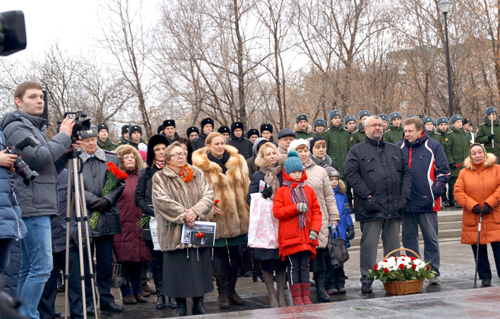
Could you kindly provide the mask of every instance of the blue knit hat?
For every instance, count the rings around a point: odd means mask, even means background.
[[[318,127],[316,126],[321,126],[325,127],[325,121],[322,119],[315,119],[313,122],[313,128]]]
[[[329,112],[328,116],[328,120],[330,121],[334,118],[332,117],[338,116],[342,117],[342,114],[340,110],[333,110]]]
[[[288,152],[287,159],[284,164],[286,173],[289,174],[295,171],[303,171],[303,166],[298,154],[296,151],[292,150],[293,151]]]
[[[389,116],[391,123],[392,121],[393,120],[397,118],[402,119],[402,114],[399,112],[392,112],[392,114],[391,112]]]
[[[437,119],[436,124],[439,125],[443,123],[449,124],[449,122],[447,118],[445,117],[441,117]]]
[[[371,116],[371,112],[368,110],[364,110],[360,111],[358,115],[359,115],[359,119],[360,119],[365,116]]]
[[[356,119],[354,115],[349,115],[344,118],[344,122],[345,126],[348,122],[352,121],[356,122]]]
[[[496,108],[492,106],[487,108],[486,108],[485,112],[486,116],[488,116],[493,113],[497,113],[498,115],[498,112]]]
[[[389,118],[387,114],[378,114],[379,117],[384,121],[389,121]]]
[[[423,125],[424,125],[429,122],[432,122],[434,125],[434,119],[432,117],[428,116],[429,117],[424,117],[422,120]]]
[[[458,114],[453,116],[450,119],[450,124],[452,124],[453,125],[456,121],[461,120],[463,120],[463,118],[459,115]]]
[[[415,114],[411,114],[406,117],[408,118],[412,118],[417,117],[419,116]]]

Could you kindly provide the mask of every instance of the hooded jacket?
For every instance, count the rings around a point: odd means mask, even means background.
[[[108,137],[106,141],[104,142],[99,138],[98,137],[97,144],[101,149],[108,151],[113,151],[118,147],[114,144],[113,144],[112,140]]]
[[[360,222],[367,222],[379,218],[390,219],[395,218],[400,219],[407,202],[410,198],[411,194],[411,172],[403,152],[400,148],[393,144],[367,138],[364,142],[354,145],[349,152],[345,165],[345,172],[347,181],[354,191],[354,203],[356,220]]]
[[[353,222],[350,213],[349,205],[347,200],[345,183],[339,179],[339,185],[333,189],[338,210],[340,219],[337,225],[337,229],[340,235],[346,242],[346,247],[349,248],[350,244],[349,239],[347,239],[347,227],[353,226]],[[336,238],[336,233],[334,233],[334,238]]]
[[[286,260],[286,257],[302,251],[308,251],[312,253],[310,259],[314,259],[316,255],[316,246],[318,246],[318,237],[313,242],[309,237],[310,231],[313,230],[319,233],[322,225],[322,216],[320,207],[314,191],[311,187],[306,185],[304,188],[308,201],[309,210],[305,213],[307,218],[303,229],[299,229],[299,223],[297,205],[293,203],[291,196],[291,189],[287,186],[282,186],[277,191],[273,203],[273,216],[279,220],[279,230],[278,234],[279,252],[282,260]],[[284,170],[283,171],[283,179],[293,181]],[[307,173],[304,172],[300,182],[307,181]]]
[[[345,177],[344,170],[344,165],[347,154],[349,150],[351,135],[344,127],[341,122],[338,127],[333,126],[330,122],[329,130],[324,133],[323,136],[325,139],[327,147],[327,154],[338,166],[338,170],[342,179]]]
[[[487,152],[492,153],[498,158],[500,157],[500,123],[498,119],[494,121],[493,128],[493,134],[495,134],[494,141],[495,146],[493,149],[492,141],[488,140],[488,136],[492,134],[491,131],[491,121],[486,116],[483,124],[479,125],[478,130],[476,137],[476,142],[483,144]]]
[[[222,172],[222,168],[216,163],[211,161],[208,157],[208,149],[205,147],[194,152],[192,157],[194,166],[202,170],[210,186],[214,192],[214,198],[219,200],[219,207],[223,213],[220,217],[215,215],[212,210],[208,216],[209,220],[217,223],[216,234],[216,239],[224,238],[224,231],[222,225],[222,221],[224,222],[225,234],[225,238],[234,238],[248,233],[249,219],[249,206],[246,201],[246,197],[250,183],[248,175],[248,168],[245,160],[242,155],[238,154],[238,150],[232,146],[226,145],[224,150],[229,154],[230,158],[225,165],[227,170],[225,174]]]
[[[7,146],[12,146],[29,136],[35,137],[39,141],[40,145],[36,147],[27,146],[21,153],[22,159],[31,169],[36,171],[39,175],[27,185],[23,184],[23,179],[17,174],[13,174],[14,182],[20,194],[19,204],[22,214],[22,218],[36,217],[41,216],[53,216],[57,215],[58,204],[57,185],[57,176],[67,165],[68,158],[65,152],[71,145],[71,141],[70,137],[63,133],[56,134],[49,142],[46,138],[46,127],[47,121],[40,117],[32,116],[18,110],[4,114],[0,122],[0,127],[4,134],[7,141]]]
[[[405,139],[396,143],[402,150],[408,162],[412,177],[411,196],[407,203],[406,208],[406,212],[421,213],[436,212],[441,210],[441,195],[446,191],[446,184],[450,177],[450,171],[447,158],[443,148],[438,142],[430,138],[429,133],[424,129],[421,137],[411,144]]]
[[[238,151],[239,154],[243,156],[245,160],[246,160],[252,157],[253,153],[253,144],[247,139],[243,135],[239,138],[236,138],[232,133],[229,139],[226,144],[235,147]]]
[[[461,170],[454,188],[454,196],[456,201],[463,209],[461,243],[465,244],[476,245],[478,232],[479,215],[472,212],[474,206],[479,205],[482,209],[486,202],[491,208],[491,214],[483,214],[481,227],[480,242],[483,245],[494,242],[500,242],[500,165],[495,164],[498,158],[492,153],[488,153],[486,159],[483,163],[482,167],[476,169],[472,164],[469,156],[464,162],[464,169]]]

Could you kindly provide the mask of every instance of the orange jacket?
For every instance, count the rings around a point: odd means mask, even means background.
[[[495,164],[498,158],[493,154],[489,153],[482,167],[477,169],[472,166],[470,157],[464,161],[464,168],[460,172],[454,190],[454,196],[457,203],[463,207],[463,212],[461,242],[464,244],[477,244],[479,215],[472,212],[473,207],[478,204],[483,208],[486,202],[492,209],[491,215],[483,215],[481,230],[480,244],[486,244],[494,242],[500,242],[500,165]]]
[[[313,189],[306,185],[304,188],[308,199],[309,209],[306,213],[307,218],[304,228],[300,231],[298,218],[299,212],[296,208],[297,205],[292,202],[290,187],[284,186],[280,187],[276,192],[273,204],[273,214],[279,221],[279,230],[278,239],[280,255],[284,261],[287,256],[303,251],[310,251],[312,260],[316,255],[316,246],[318,246],[318,239],[311,241],[309,237],[310,230],[315,230],[319,234],[322,224],[322,215],[318,201]],[[283,169],[283,179],[290,179],[290,178]],[[308,178],[304,170],[302,181]]]

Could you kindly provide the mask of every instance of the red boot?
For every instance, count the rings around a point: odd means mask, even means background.
[[[301,305],[305,304],[303,302],[302,295],[301,284],[299,283],[300,284],[290,285],[290,291],[292,296],[293,302],[295,306]]]
[[[310,288],[311,284],[309,283],[301,283],[302,295],[302,301],[304,305],[311,304],[312,304],[311,300],[310,299]]]

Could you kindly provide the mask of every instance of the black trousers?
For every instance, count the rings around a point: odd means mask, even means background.
[[[308,251],[302,251],[295,254],[287,256],[287,259],[290,271],[291,281],[291,286],[299,283],[309,283],[310,261],[310,257],[311,253]]]
[[[241,262],[241,258],[240,253],[239,246],[231,246],[227,247],[213,247],[213,276],[217,278],[224,277],[236,278],[237,276],[238,268]],[[229,254],[227,253],[229,248]],[[230,261],[228,260],[230,255]]]
[[[336,268],[331,268],[326,271],[326,278],[325,289],[327,290],[344,288],[345,286],[345,278],[344,265],[341,266]]]
[[[163,262],[163,252],[161,251],[157,251],[153,250],[154,245],[152,241],[147,241],[146,239],[146,244],[150,250],[152,267],[153,277],[157,294],[157,295],[161,295],[162,287],[162,282]]]
[[[66,251],[61,251],[63,252],[53,253],[53,268],[50,274],[49,278],[45,284],[41,299],[39,300],[38,310],[40,314],[40,318],[46,319],[55,317],[55,301],[58,293],[57,288],[57,280],[60,275],[61,270],[65,271],[65,257]],[[81,285],[79,285],[80,289],[81,292]]]
[[[488,257],[487,245],[479,245],[478,269],[479,279],[492,279],[492,274]],[[492,242],[491,245],[493,251],[495,263],[497,269],[497,273],[500,278],[500,242]],[[475,259],[476,255],[477,245],[471,245]]]
[[[102,307],[115,302],[110,290],[111,290],[113,265],[112,266],[113,235],[107,235],[109,236],[94,237],[92,243],[91,252],[95,254],[96,264],[95,270],[96,274],[96,282],[100,297],[100,306]],[[91,303],[92,297],[90,284],[90,280],[87,287],[87,294],[90,299],[89,306]],[[84,255],[86,255],[86,251],[84,248]],[[93,251],[95,246],[95,252]]]
[[[10,259],[10,248],[12,244],[13,240],[14,239],[0,239],[0,275],[3,275],[9,263]]]

